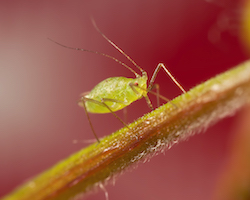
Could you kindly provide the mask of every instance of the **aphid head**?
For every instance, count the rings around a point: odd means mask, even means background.
[[[147,77],[143,76],[139,76],[141,77],[138,77],[132,80],[133,87],[133,91],[134,89],[135,91],[140,97],[148,95],[147,94]]]

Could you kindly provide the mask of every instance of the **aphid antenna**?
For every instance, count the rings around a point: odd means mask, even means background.
[[[91,16],[91,20],[95,28],[109,43],[115,48],[123,55],[137,68],[141,71],[142,75],[146,75],[147,76],[146,70],[145,72],[133,59],[132,59],[120,48],[113,42],[103,33],[100,30],[97,26],[94,19]]]
[[[66,48],[76,50],[88,52],[98,54],[111,59],[117,62],[128,69],[133,73],[134,73],[136,77],[137,77],[141,76],[137,74],[139,73],[137,73],[130,67],[124,63],[114,57],[107,54],[106,54],[99,52],[85,49],[72,47],[67,46],[55,41],[50,38],[46,38],[49,40],[57,44],[58,45],[59,45]]]

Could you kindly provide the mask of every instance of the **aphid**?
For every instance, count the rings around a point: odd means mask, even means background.
[[[135,101],[144,97],[149,107],[153,110],[153,107],[148,97],[147,93],[149,92],[157,95],[157,102],[159,102],[159,97],[169,101],[164,97],[151,91],[153,88],[156,77],[158,73],[161,68],[167,73],[177,86],[181,89],[183,93],[187,93],[183,88],[166,68],[163,63],[159,63],[156,68],[151,78],[148,87],[147,84],[148,77],[146,72],[138,65],[121,49],[101,32],[93,20],[93,23],[98,32],[115,48],[129,60],[141,73],[141,76],[137,73],[130,67],[124,63],[113,57],[109,55],[103,53],[77,48],[69,47],[61,44],[50,39],[52,41],[57,44],[66,48],[77,50],[90,52],[102,55],[106,57],[110,58],[119,63],[131,71],[135,76],[135,78],[117,77],[111,77],[104,80],[98,84],[90,91],[82,94],[78,104],[85,109],[86,114],[90,125],[96,139],[100,142],[96,134],[92,124],[88,113],[111,113],[120,121],[124,124],[124,126],[128,127],[126,123],[115,114],[115,112],[122,109],[126,107]]]

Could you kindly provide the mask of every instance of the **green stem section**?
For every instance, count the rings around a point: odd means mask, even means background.
[[[250,100],[250,60],[232,69],[209,80],[204,83],[197,86],[185,94],[179,96],[172,101],[145,115],[133,123],[129,125],[130,129],[124,128],[102,139],[100,144],[95,143],[83,149],[62,161],[43,173],[18,188],[2,200],[30,200],[67,199],[78,196],[84,196],[86,192],[91,190],[96,186],[107,181],[110,178],[122,172],[124,169],[140,160],[148,159],[156,153],[170,147],[175,143],[205,129],[210,125],[222,118],[231,115]]]

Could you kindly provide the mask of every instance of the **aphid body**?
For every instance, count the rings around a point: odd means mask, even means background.
[[[143,97],[147,97],[147,77],[146,75],[140,76],[134,79],[133,78],[117,77],[111,77],[104,80],[98,84],[84,97],[95,100],[100,102],[105,101],[105,104],[114,112],[120,110],[129,105],[133,102]],[[89,113],[110,113],[110,111],[107,107],[100,104],[95,103],[91,101],[86,101],[85,104],[86,108]],[[84,101],[79,101],[79,105],[84,108]]]

